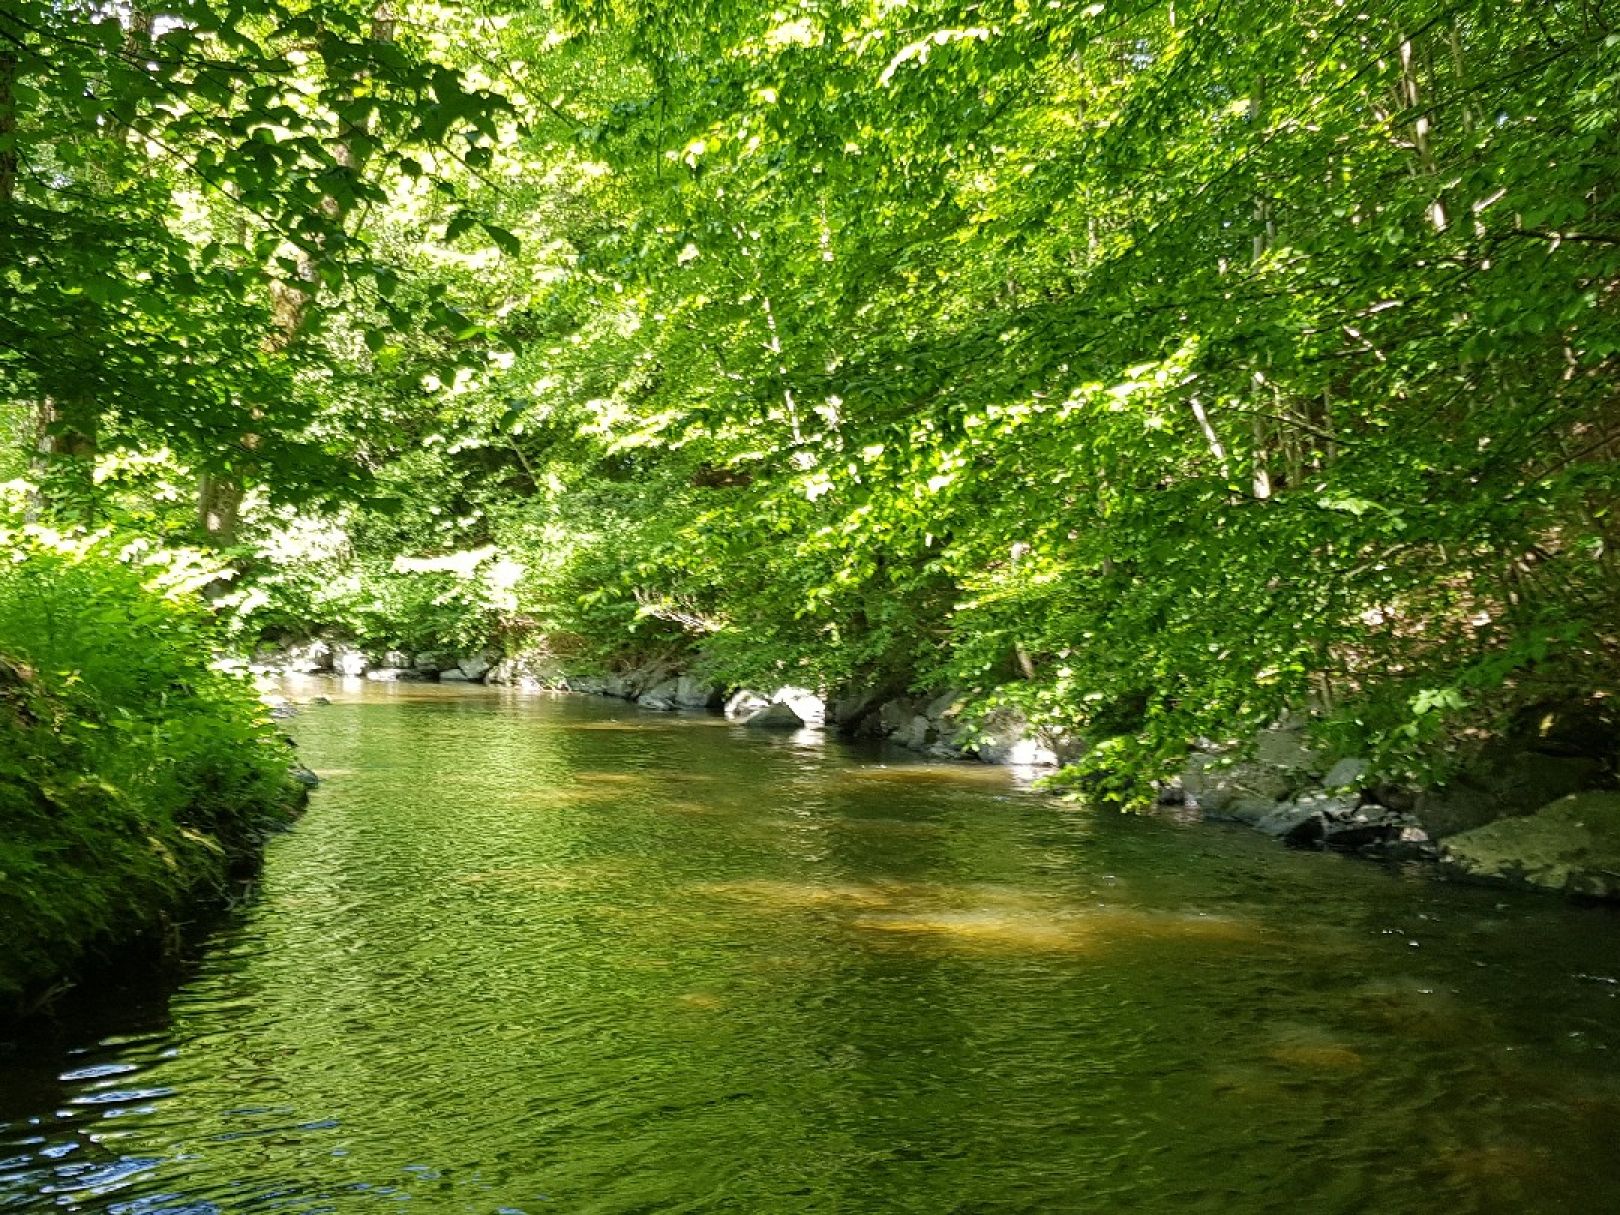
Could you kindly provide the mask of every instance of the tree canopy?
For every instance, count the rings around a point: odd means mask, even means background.
[[[1394,770],[1527,701],[1613,686],[1620,253],[1620,23],[1602,2],[1467,0],[888,3],[172,4],[157,8],[22,2],[0,19],[0,397],[46,483],[45,509],[223,546],[235,557],[245,629],[345,626],[427,646],[538,636],[600,656],[687,649],[723,678],[968,689],[1091,739],[1094,767],[1147,774],[1201,736],[1229,737],[1310,699],[1334,729]],[[394,557],[476,553],[479,578],[399,573]],[[188,478],[201,473],[205,499],[194,523]]]

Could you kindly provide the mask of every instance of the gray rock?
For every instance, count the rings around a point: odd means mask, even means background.
[[[789,704],[782,702],[777,702],[757,710],[744,719],[744,724],[752,727],[786,729],[798,729],[806,724]]]
[[[413,658],[408,652],[397,650],[392,650],[384,653],[379,665],[386,668],[400,669],[405,668],[413,668]]]
[[[845,726],[855,725],[870,715],[874,705],[875,694],[869,689],[850,688],[827,703],[826,720]]]
[[[488,673],[492,665],[485,655],[465,655],[456,660],[456,667],[464,674],[467,679],[475,681],[480,679]]]
[[[1348,821],[1359,811],[1356,794],[1332,793],[1318,788],[1300,792],[1293,800],[1294,804],[1310,809],[1330,821]]]
[[[820,725],[825,722],[826,713],[825,702],[819,694],[808,688],[790,685],[778,688],[769,698],[771,703],[787,704],[804,724]]]
[[[1520,709],[1509,728],[1508,741],[1514,748],[1556,756],[1612,759],[1620,754],[1620,713],[1612,701],[1601,699],[1546,701]]]
[[[1289,773],[1314,772],[1320,771],[1321,756],[1311,745],[1303,728],[1296,725],[1280,725],[1261,731],[1257,737],[1254,750],[1254,762]]]
[[[568,676],[560,660],[553,655],[542,652],[529,652],[505,657],[485,668],[483,658],[474,655],[462,660],[470,664],[471,672],[466,667],[460,668],[475,679],[481,674],[484,682],[492,684],[507,684],[529,689],[555,689],[568,687]]]
[[[718,708],[724,699],[723,689],[718,686],[688,675],[684,675],[675,681],[675,690],[673,698],[678,706],[686,708]]]
[[[1308,803],[1284,802],[1275,805],[1272,811],[1254,823],[1255,828],[1265,834],[1295,842],[1297,837],[1308,836],[1320,837],[1322,830],[1321,812]],[[1301,828],[1312,827],[1315,831],[1302,833]],[[1308,842],[1303,838],[1299,838],[1297,842]]]
[[[356,677],[363,676],[371,666],[368,656],[362,650],[349,646],[341,645],[334,647],[332,665],[334,672],[345,677]]]
[[[438,672],[440,682],[474,682],[473,678],[457,667],[452,667]]]
[[[1620,792],[1588,792],[1564,797],[1545,806],[1532,815],[1505,819],[1450,837],[1441,850],[1441,861],[1449,871],[1471,879],[1532,886],[1536,888],[1607,899],[1620,899]]]
[[[1256,826],[1276,813],[1283,804],[1279,800],[1260,796],[1241,796],[1225,802],[1218,811],[1204,810],[1206,816],[1238,822],[1251,826]]]
[[[895,743],[913,750],[926,751],[937,738],[937,734],[929,718],[922,714],[915,714],[905,725],[894,731],[890,737]]]
[[[1349,757],[1338,760],[1328,771],[1321,782],[1326,789],[1354,788],[1359,786],[1368,769],[1368,761],[1359,757]]]
[[[591,675],[583,675],[568,677],[568,690],[583,694],[605,695],[607,682],[604,677]]]
[[[731,696],[724,706],[725,717],[736,719],[746,719],[770,705],[770,701],[762,695],[749,689],[740,689]]]
[[[429,673],[436,673],[454,664],[448,657],[437,652],[429,652],[416,654],[412,665],[414,669]]]
[[[1224,762],[1219,754],[1200,753],[1191,757],[1180,778],[1187,795],[1205,812],[1217,815],[1225,814],[1238,801],[1261,801],[1274,803],[1282,799],[1295,784],[1295,780],[1277,767],[1253,761]]]
[[[1532,752],[1495,751],[1482,758],[1443,789],[1424,791],[1416,800],[1414,812],[1436,838],[1443,838],[1486,825],[1500,818],[1532,814],[1550,801],[1591,788],[1604,774],[1603,762],[1589,757],[1556,756]]]
[[[1055,767],[1058,762],[1057,754],[1019,712],[1000,708],[988,714],[978,723],[972,748],[979,759],[986,763],[1034,767]]]
[[[430,680],[429,674],[409,667],[385,667],[372,668],[364,674],[366,679],[378,682],[421,682]]]
[[[1374,848],[1363,850],[1382,859],[1399,862],[1437,859],[1438,853],[1437,847],[1422,828],[1403,816],[1404,821],[1400,822],[1395,832]]]
[[[641,707],[657,711],[673,711],[678,707],[677,700],[679,685],[677,680],[671,679],[653,685],[636,697],[636,703]]]
[[[603,694],[623,699],[632,699],[635,693],[632,683],[626,676],[616,674],[605,677],[604,681]]]
[[[885,734],[891,734],[909,727],[923,706],[910,697],[901,697],[881,704],[875,714],[881,731]]]
[[[320,784],[319,777],[310,769],[302,765],[294,765],[289,768],[289,774],[293,780],[307,788],[312,789]]]
[[[288,672],[310,674],[323,673],[332,670],[334,653],[331,645],[323,640],[317,639],[288,647],[283,658],[283,666]]]

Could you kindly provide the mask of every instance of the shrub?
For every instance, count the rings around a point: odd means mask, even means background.
[[[95,952],[150,936],[199,898],[224,892],[232,871],[253,863],[267,829],[292,817],[298,788],[288,777],[288,754],[249,684],[209,666],[215,634],[207,614],[184,594],[166,595],[148,586],[142,568],[120,560],[107,539],[69,541],[39,530],[0,531],[0,735],[0,920],[6,938],[0,954],[0,1009],[69,974]]]

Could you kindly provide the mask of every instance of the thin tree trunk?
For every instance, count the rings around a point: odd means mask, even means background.
[[[19,60],[15,52],[3,49],[0,53],[0,206],[9,206],[14,200],[19,159],[15,141],[17,122],[14,93],[19,71]]]
[[[273,327],[263,340],[262,349],[271,355],[285,352],[298,340],[317,295],[323,251],[319,247],[302,249],[297,256],[297,284],[271,282]],[[196,522],[211,546],[218,548],[228,547],[234,540],[246,487],[241,473],[233,468],[199,474]],[[369,160],[369,138],[358,142],[355,137],[371,135],[368,129],[345,122],[340,128],[332,148],[334,162],[358,174]],[[396,20],[387,3],[375,6],[369,36],[375,42],[388,43],[394,41]],[[320,201],[321,212],[337,227],[347,218],[345,204],[328,194]],[[238,441],[244,453],[250,453],[259,444],[259,436],[249,430]]]
[[[1268,428],[1263,418],[1257,414],[1252,419],[1253,458],[1252,463],[1252,493],[1257,500],[1271,497],[1272,487],[1268,463]],[[1275,224],[1270,201],[1257,190],[1253,207],[1254,228],[1252,261],[1258,264],[1275,241]],[[1249,119],[1253,126],[1256,141],[1261,140],[1266,93],[1264,76],[1257,81],[1249,107]],[[1251,376],[1251,391],[1258,402],[1267,389],[1264,373],[1257,369]]]

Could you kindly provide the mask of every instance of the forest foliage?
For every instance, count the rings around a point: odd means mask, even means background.
[[[1616,647],[1616,356],[1620,349],[1620,15],[1603,0],[1117,0],[1113,3],[559,0],[555,3],[183,2],[157,8],[21,0],[0,16],[0,391],[18,455],[55,519],[215,549],[227,564],[211,598],[244,637],[335,627],[379,644],[458,648],[536,639],[597,661],[684,651],[724,680],[965,689],[1093,741],[1094,765],[1151,774],[1199,738],[1234,738],[1306,701],[1323,709],[1322,727],[1392,772],[1441,761],[1459,734],[1488,729],[1517,703],[1612,688]],[[396,560],[459,557],[455,573]]]
[[[10,558],[0,565],[0,910],[5,948],[0,953],[0,1020],[47,991],[50,982],[73,975],[90,956],[146,938],[162,948],[198,898],[227,897],[233,876],[253,867],[264,835],[293,818],[303,790],[289,776],[290,753],[249,682],[212,667],[215,622],[185,592],[208,566],[149,549],[139,554],[0,520],[0,540]]]

